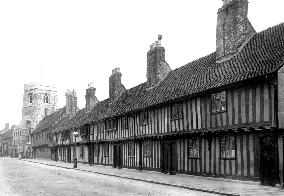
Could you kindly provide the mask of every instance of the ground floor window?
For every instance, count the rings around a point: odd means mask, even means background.
[[[94,156],[99,156],[99,146],[100,145],[96,144],[94,146]]]
[[[221,140],[221,157],[224,158],[235,159],[236,157],[236,147],[235,143],[236,144],[235,140],[236,140],[235,136],[229,135],[225,135],[227,136],[223,136]]]
[[[104,144],[103,149],[103,153],[105,157],[109,156],[109,148],[108,144]]]
[[[193,139],[189,139],[188,147],[188,151],[189,155],[188,153],[189,158],[200,158],[200,138],[191,138]]]
[[[80,146],[80,157],[84,157],[84,146]]]
[[[130,157],[134,157],[135,155],[135,147],[134,142],[130,142],[128,145],[128,156]]]
[[[152,155],[152,146],[150,141],[145,141],[143,144],[143,153],[144,157],[151,157]]]

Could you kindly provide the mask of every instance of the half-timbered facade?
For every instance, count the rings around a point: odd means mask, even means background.
[[[59,157],[73,157],[75,148],[78,161],[91,164],[110,165],[120,168],[124,167],[159,171],[171,174],[179,173],[260,181],[264,184],[273,185],[277,183],[283,184],[283,142],[284,84],[283,80],[284,50],[284,23],[258,33],[254,31],[248,19],[244,17],[247,24],[240,24],[248,30],[242,34],[245,28],[236,29],[236,36],[231,39],[233,49],[228,46],[229,41],[219,37],[228,33],[229,28],[220,29],[229,24],[220,17],[225,13],[232,14],[227,17],[237,17],[239,10],[235,12],[223,12],[227,9],[235,9],[242,5],[247,10],[247,0],[233,0],[224,2],[218,13],[217,38],[217,51],[172,71],[165,60],[165,50],[161,43],[161,35],[156,43],[152,44],[147,56],[147,81],[133,88],[126,90],[121,83],[121,74],[119,69],[113,70],[110,80],[110,97],[93,105],[91,109],[82,109],[58,127],[52,131],[54,140],[51,153],[56,153],[59,160],[67,160]],[[75,145],[74,131],[79,133]],[[245,37],[239,38],[239,33]]]

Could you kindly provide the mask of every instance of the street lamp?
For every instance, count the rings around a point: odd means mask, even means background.
[[[76,148],[76,137],[79,135],[77,131],[76,131],[74,132],[73,133],[74,138],[75,136],[74,149],[74,158],[73,156],[74,167],[72,168],[77,168],[77,163]]]

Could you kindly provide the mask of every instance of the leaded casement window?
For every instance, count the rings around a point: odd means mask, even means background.
[[[28,96],[29,102],[29,103],[33,103],[33,94],[31,93],[30,92]]]
[[[236,157],[236,137],[232,135],[226,135],[221,138],[221,157],[227,159],[225,158],[230,159],[235,159]]]
[[[106,130],[110,131],[113,130],[117,129],[117,120],[115,119],[108,119],[110,120],[106,120],[105,123]]]
[[[125,117],[122,117],[121,120],[121,128],[122,130],[127,129],[128,129],[128,119],[125,115]]]
[[[128,156],[130,157],[134,157],[135,155],[135,146],[134,142],[130,142],[129,144],[128,142]]]
[[[143,153],[144,157],[151,157],[152,155],[152,143],[149,141],[145,141],[143,144]]]
[[[103,147],[103,153],[105,157],[108,157],[109,155],[109,145],[108,144],[104,144]]]
[[[99,146],[100,145],[96,144],[94,146],[94,156],[99,156]]]
[[[189,139],[188,144],[188,157],[191,158],[200,158],[200,138],[191,138],[193,139]]]
[[[84,146],[82,144],[80,147],[80,157],[84,157]]]
[[[104,123],[101,123],[101,122],[97,124],[98,132],[99,133],[103,133],[104,131]]]
[[[49,103],[49,95],[46,93],[44,96],[44,103]]]
[[[146,112],[141,112],[139,116],[139,119],[140,125],[147,125],[148,123],[148,113]]]
[[[226,96],[226,92],[224,91],[222,92],[216,93],[211,95],[211,113],[215,113],[222,112],[226,111],[227,103]]]
[[[182,103],[176,103],[172,105],[171,110],[171,119],[174,120],[183,118],[183,107]]]

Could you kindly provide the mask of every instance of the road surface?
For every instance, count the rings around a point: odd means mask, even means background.
[[[0,195],[3,196],[9,195],[30,196],[38,195],[49,196],[47,195],[61,196],[98,195],[117,195],[121,196],[134,195],[161,195],[165,196],[170,195],[179,195],[177,196],[188,195],[192,196],[199,195],[214,195],[208,193],[193,191],[185,189],[166,186],[120,178],[107,176],[70,169],[67,169],[27,162],[16,159],[0,157]]]

